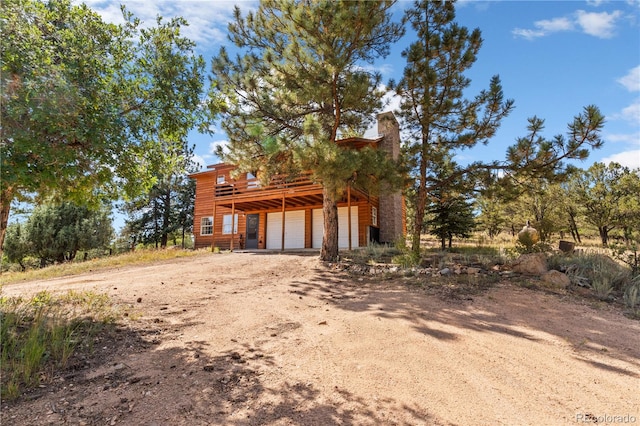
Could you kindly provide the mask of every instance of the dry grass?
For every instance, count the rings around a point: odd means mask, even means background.
[[[44,290],[29,298],[0,296],[0,338],[2,342],[0,360],[0,396],[10,400],[18,398],[24,389],[32,388],[54,377],[54,372],[65,368],[74,354],[78,350],[91,352],[93,345],[93,337],[118,318],[118,313],[106,294],[99,294],[91,291],[83,292],[71,291],[64,295],[54,295]]]
[[[144,249],[133,252],[90,260],[82,262],[78,262],[59,264],[40,269],[28,270],[24,272],[3,272],[0,278],[0,283],[5,284],[26,281],[48,279],[70,275],[79,274],[104,269],[129,265],[136,265],[184,257],[196,256],[210,253],[210,250],[181,250],[177,249],[159,250],[150,250]]]

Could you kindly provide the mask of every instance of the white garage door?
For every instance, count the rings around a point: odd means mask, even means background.
[[[317,248],[321,248],[323,235],[324,223],[323,218],[322,209],[314,209],[312,213],[312,247]],[[348,207],[338,207],[338,228],[339,248],[348,248]],[[351,206],[351,231],[352,235],[351,242],[352,247],[358,247],[359,234],[358,233],[358,206]]]
[[[286,223],[285,230],[285,249],[300,248],[305,248],[305,212],[302,210],[298,211],[291,211],[285,212],[285,219]],[[282,243],[282,212],[275,213],[267,213],[266,245],[267,249],[281,249]]]

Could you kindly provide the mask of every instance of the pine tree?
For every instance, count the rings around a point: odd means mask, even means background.
[[[417,183],[413,203],[415,208],[412,238],[412,251],[418,256],[420,249],[420,235],[423,230],[429,192],[447,185],[447,181],[434,180],[429,171],[457,150],[475,146],[479,142],[486,143],[493,136],[501,121],[513,108],[513,100],[504,100],[499,76],[494,76],[490,82],[489,90],[484,90],[471,100],[465,99],[463,93],[472,81],[463,75],[474,63],[482,42],[479,28],[472,31],[455,23],[454,1],[433,1],[421,0],[415,2],[413,8],[406,10],[405,19],[417,33],[417,38],[402,54],[408,60],[402,78],[397,84],[391,81],[391,86],[401,97],[401,116],[412,137],[406,149]],[[465,174],[456,170],[448,179]]]
[[[489,190],[499,192],[506,201],[513,200],[526,191],[529,184],[541,178],[553,183],[561,182],[572,168],[563,163],[569,159],[584,160],[589,156],[589,148],[595,149],[601,146],[600,132],[604,124],[604,118],[596,106],[588,105],[568,126],[567,137],[556,135],[551,141],[542,136],[544,120],[534,116],[528,120],[528,135],[518,139],[514,145],[508,148],[505,161],[477,162],[456,169],[444,180],[434,180],[430,170],[457,151],[475,146],[479,143],[487,144],[495,134],[503,118],[509,114],[514,104],[512,100],[504,100],[500,80],[497,75],[491,78],[488,90],[484,90],[472,99],[465,99],[463,93],[471,81],[463,75],[474,63],[482,43],[479,29],[471,31],[455,23],[454,1],[437,1],[419,0],[405,13],[405,21],[410,22],[417,35],[417,40],[402,53],[408,61],[403,77],[398,83],[391,82],[390,86],[401,96],[401,118],[412,136],[406,150],[417,183],[414,193],[414,220],[412,236],[412,251],[418,256],[420,249],[420,235],[423,230],[429,191],[448,185],[450,180],[463,178],[478,192]]]
[[[447,246],[451,249],[453,237],[468,238],[476,225],[472,204],[468,201],[470,190],[469,186],[465,180],[454,174],[458,166],[449,156],[443,154],[442,160],[431,170],[430,179],[444,183],[433,188],[428,194],[428,202],[426,210],[425,224],[430,233],[441,240],[441,249],[445,250]]]
[[[381,78],[379,74],[366,71],[363,66],[387,55],[391,44],[402,36],[402,26],[390,22],[390,10],[394,1],[361,1],[263,0],[256,11],[243,18],[238,8],[235,12],[235,20],[229,27],[230,38],[244,53],[232,60],[223,48],[213,62],[214,83],[229,101],[222,125],[230,138],[229,151],[222,159],[238,166],[238,171],[256,173],[259,178],[265,180],[278,173],[294,174],[309,170],[314,180],[322,184],[324,227],[321,260],[332,261],[338,258],[338,226],[337,203],[350,183],[370,184],[372,177],[381,179],[394,177],[393,167],[382,153],[367,148],[356,152],[340,148],[335,141],[347,135],[362,134],[380,106],[383,93],[378,89]]]

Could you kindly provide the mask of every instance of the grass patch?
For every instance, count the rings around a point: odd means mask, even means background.
[[[344,259],[355,263],[362,264],[390,263],[393,257],[403,253],[402,250],[395,247],[382,244],[371,243],[365,247],[353,250],[347,253]]]
[[[549,268],[558,270],[566,273],[570,278],[574,284],[592,288],[597,294],[600,297],[606,298],[611,292],[619,292],[624,290],[631,282],[631,274],[629,269],[621,265],[606,255],[596,252],[586,252],[588,253],[570,255],[556,254],[548,258]]]
[[[415,282],[428,292],[437,296],[444,300],[451,301],[472,300],[473,297],[485,293],[499,281],[499,276],[495,275],[479,274],[470,275],[464,274],[457,275],[453,275],[438,277],[428,277]]]
[[[24,272],[15,271],[2,273],[1,281],[4,284],[26,281],[49,279],[63,276],[72,275],[95,271],[101,269],[105,269],[130,265],[136,265],[171,259],[201,255],[206,254],[210,254],[211,250],[183,250],[179,249],[163,250],[148,250],[144,249],[132,252],[106,257],[98,258],[86,261],[81,261],[59,264],[40,269],[28,270]]]
[[[630,315],[634,318],[640,319],[640,276],[636,276],[633,280],[631,284],[626,289],[624,294],[623,299]]]
[[[20,297],[0,297],[0,338],[1,344],[0,365],[1,376],[0,383],[0,393],[2,397],[11,400],[18,398],[24,390],[35,387],[53,378],[54,372],[65,368],[71,358],[78,349],[92,351],[94,337],[106,327],[114,324],[119,315],[107,295],[89,291],[83,292],[69,292],[58,296],[42,290],[27,300]]]

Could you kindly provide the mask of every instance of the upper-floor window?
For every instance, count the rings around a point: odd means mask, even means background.
[[[247,186],[249,188],[256,188],[260,186],[259,182],[254,174],[250,172],[249,171],[246,175],[247,181],[248,181]]]
[[[225,180],[225,175],[218,175],[217,178],[217,184],[220,184],[225,183],[226,179]]]
[[[378,224],[378,211],[376,207],[372,207],[371,218],[372,224],[373,226],[377,226]]]
[[[222,233],[225,234],[231,234],[232,224],[232,214],[228,214],[223,216]],[[235,235],[238,231],[238,214],[235,214],[233,219],[233,232]]]
[[[200,235],[212,235],[213,233],[213,218],[211,217],[201,217]]]

